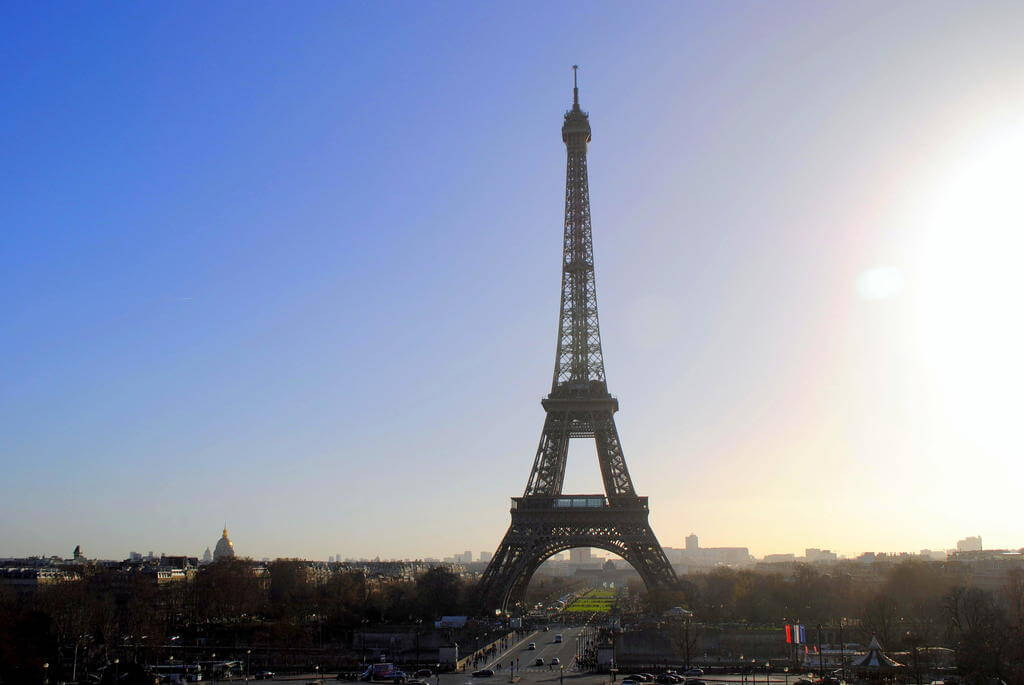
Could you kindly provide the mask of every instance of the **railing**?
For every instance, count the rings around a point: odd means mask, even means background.
[[[602,494],[585,494],[583,495],[530,496],[512,498],[511,509],[516,510],[548,510],[552,509],[561,510],[581,510],[607,508],[609,507],[622,508],[626,507],[648,509],[648,497],[618,496],[609,498]]]

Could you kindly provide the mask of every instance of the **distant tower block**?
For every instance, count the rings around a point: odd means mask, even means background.
[[[556,354],[551,392],[541,403],[547,414],[533,465],[523,497],[512,498],[511,524],[479,583],[480,610],[490,611],[521,602],[531,577],[545,560],[567,549],[597,547],[616,554],[632,565],[650,590],[675,587],[679,582],[648,521],[648,500],[636,494],[626,463],[614,419],[619,403],[607,390],[598,316],[587,167],[587,146],[591,139],[589,117],[580,107],[574,66],[573,108],[565,114],[561,134],[567,150],[567,160],[560,310]],[[562,494],[570,438],[594,439],[605,493],[582,495]]]
[[[699,549],[699,545],[698,536],[692,533],[685,538],[685,549],[688,551],[695,551]]]

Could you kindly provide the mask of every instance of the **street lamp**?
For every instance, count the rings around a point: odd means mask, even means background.
[[[248,682],[249,676],[249,667],[250,661],[251,649],[246,649],[246,665],[245,682]]]
[[[45,661],[42,665],[44,672],[44,684],[48,684],[48,673],[49,663]]]

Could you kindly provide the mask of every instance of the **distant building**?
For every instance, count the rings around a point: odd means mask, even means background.
[[[235,551],[233,547],[233,544],[229,538],[226,526],[223,530],[222,536],[217,542],[213,554],[213,559],[215,562],[224,559],[235,558]]]
[[[967,537],[958,541],[957,544],[957,552],[967,552],[982,551],[982,540],[980,536],[976,536],[972,537]]]
[[[920,556],[928,560],[935,561],[945,561],[947,558],[947,553],[944,551],[935,551],[928,549],[922,549],[920,552]]]
[[[590,548],[574,548],[569,551],[569,562],[573,564],[585,564],[590,563],[592,559],[591,550]]]
[[[207,547],[204,552],[202,558],[202,562],[200,563],[207,564],[212,563],[213,560],[211,551],[209,547]]]
[[[816,548],[807,548],[805,551],[805,559],[807,563],[834,562],[838,558],[837,554],[828,550],[824,550]]]
[[[487,551],[481,551],[479,555],[479,562],[489,562],[492,557],[492,553]]]
[[[697,534],[690,533],[685,539],[685,549],[665,548],[666,555],[672,563],[685,564],[693,566],[707,566],[728,565],[732,566],[749,564],[752,560],[748,547],[726,547],[700,548]]]
[[[795,554],[791,553],[785,553],[783,554],[768,554],[763,557],[763,563],[779,563],[796,562]]]
[[[18,594],[26,594],[35,592],[42,586],[80,580],[80,576],[59,568],[38,566],[34,567],[9,566],[0,568],[0,586],[9,586]]]

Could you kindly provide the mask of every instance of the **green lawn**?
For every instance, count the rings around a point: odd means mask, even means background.
[[[615,603],[616,590],[596,589],[589,591],[569,604],[564,611],[571,612],[602,613],[606,613],[610,612]]]

